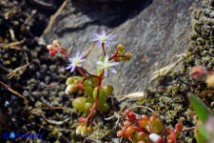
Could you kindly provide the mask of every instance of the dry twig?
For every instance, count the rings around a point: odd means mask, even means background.
[[[68,0],[65,0],[58,10],[57,11],[52,17],[51,15],[50,21],[48,25],[45,30],[44,29],[43,35],[47,34],[52,28],[53,25],[59,15],[61,14],[68,2]]]
[[[28,102],[26,98],[27,97],[25,97],[13,89],[8,86],[2,82],[0,80],[0,85],[7,89],[8,90],[15,95],[22,98],[24,101],[26,108],[27,110],[29,106],[28,107]]]
[[[7,75],[8,78],[10,79],[14,77],[16,77],[22,74],[23,72],[24,74],[24,72],[30,64],[29,61],[28,57],[27,57],[26,53],[24,54],[26,59],[26,64],[22,66],[18,67],[9,73]]]

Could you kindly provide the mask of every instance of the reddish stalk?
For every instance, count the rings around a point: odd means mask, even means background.
[[[102,79],[103,81],[102,77],[104,73],[104,71],[101,72],[103,73],[99,76],[92,75],[95,76],[98,80],[98,82],[97,87],[98,87],[97,96],[95,101],[91,109],[90,108],[90,112],[86,119],[86,121],[87,123],[89,119],[91,124],[92,124],[92,120],[93,114],[97,107],[99,98],[101,83],[102,85]]]
[[[104,56],[106,56],[105,45],[105,43],[102,43],[102,49]]]
[[[79,67],[77,67],[77,69],[82,76],[85,77],[86,75],[85,70],[84,72],[83,68]]]
[[[174,143],[177,143],[176,136],[174,131],[171,131],[171,135],[172,133]]]
[[[118,52],[117,50],[116,53],[112,55],[109,59],[109,61],[110,61],[117,57],[118,55],[117,56]]]

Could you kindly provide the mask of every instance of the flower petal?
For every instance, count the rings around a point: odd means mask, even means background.
[[[72,72],[75,70],[75,66],[72,66],[71,70],[69,71]]]
[[[100,47],[102,43],[103,42],[98,41],[97,43],[97,47]]]
[[[108,63],[109,58],[106,54],[104,61],[106,63]]]
[[[80,61],[81,63],[86,61],[86,59],[80,59]]]
[[[73,67],[73,66],[74,65],[70,64],[64,69],[69,69]]]
[[[79,57],[80,56],[80,52],[78,50],[76,53],[76,57]]]
[[[96,37],[92,39],[90,40],[92,41],[98,41],[99,39],[100,38]]]
[[[119,62],[114,62],[110,63],[110,66],[114,66],[119,64]]]
[[[77,67],[82,67],[82,64],[78,64]]]
[[[73,62],[73,58],[69,58],[69,60],[68,58],[69,62]]]
[[[107,77],[108,73],[108,71],[106,70],[104,70],[104,76]]]
[[[96,34],[98,33],[94,33],[92,34],[96,37],[100,37],[102,35]]]
[[[104,63],[100,61],[95,62],[99,65],[102,65]]]
[[[106,36],[106,33],[104,29],[102,32],[102,36]]]
[[[117,71],[113,68],[109,68],[109,70],[113,73],[117,73]]]

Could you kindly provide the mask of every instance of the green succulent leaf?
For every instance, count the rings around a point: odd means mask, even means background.
[[[105,93],[102,87],[100,87],[99,92],[99,103],[101,104],[105,103],[106,99],[105,97]],[[98,87],[95,87],[93,91],[93,97],[95,101],[98,95]]]
[[[207,143],[209,140],[209,134],[208,133],[202,124],[200,124],[196,126],[194,131],[194,135],[198,143]]]
[[[197,97],[193,94],[191,93],[188,94],[188,98],[190,102],[190,103],[195,111],[198,117],[203,123],[207,120],[210,115],[211,117],[211,113],[204,103]]]
[[[93,92],[93,88],[90,86],[85,86],[84,94],[88,96],[92,96]]]

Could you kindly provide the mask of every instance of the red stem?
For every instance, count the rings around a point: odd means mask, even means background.
[[[105,45],[105,43],[102,43],[102,49],[104,56],[106,56]]]
[[[79,67],[76,67],[80,74],[84,77],[86,76],[85,70],[84,72],[83,69]]]
[[[93,114],[97,107],[99,99],[100,88],[102,83],[103,78],[102,77],[104,73],[104,71],[101,72],[103,73],[99,76],[92,75],[94,76],[98,79],[98,83],[97,84],[98,90],[96,99],[91,109],[90,108],[90,112],[86,119],[86,121],[87,123],[90,119],[90,123],[92,123],[92,120]]]
[[[172,131],[171,133],[173,136],[174,143],[177,143],[176,136],[176,131]]]
[[[116,51],[116,53],[109,58],[109,62],[110,61],[117,57],[118,51]]]

